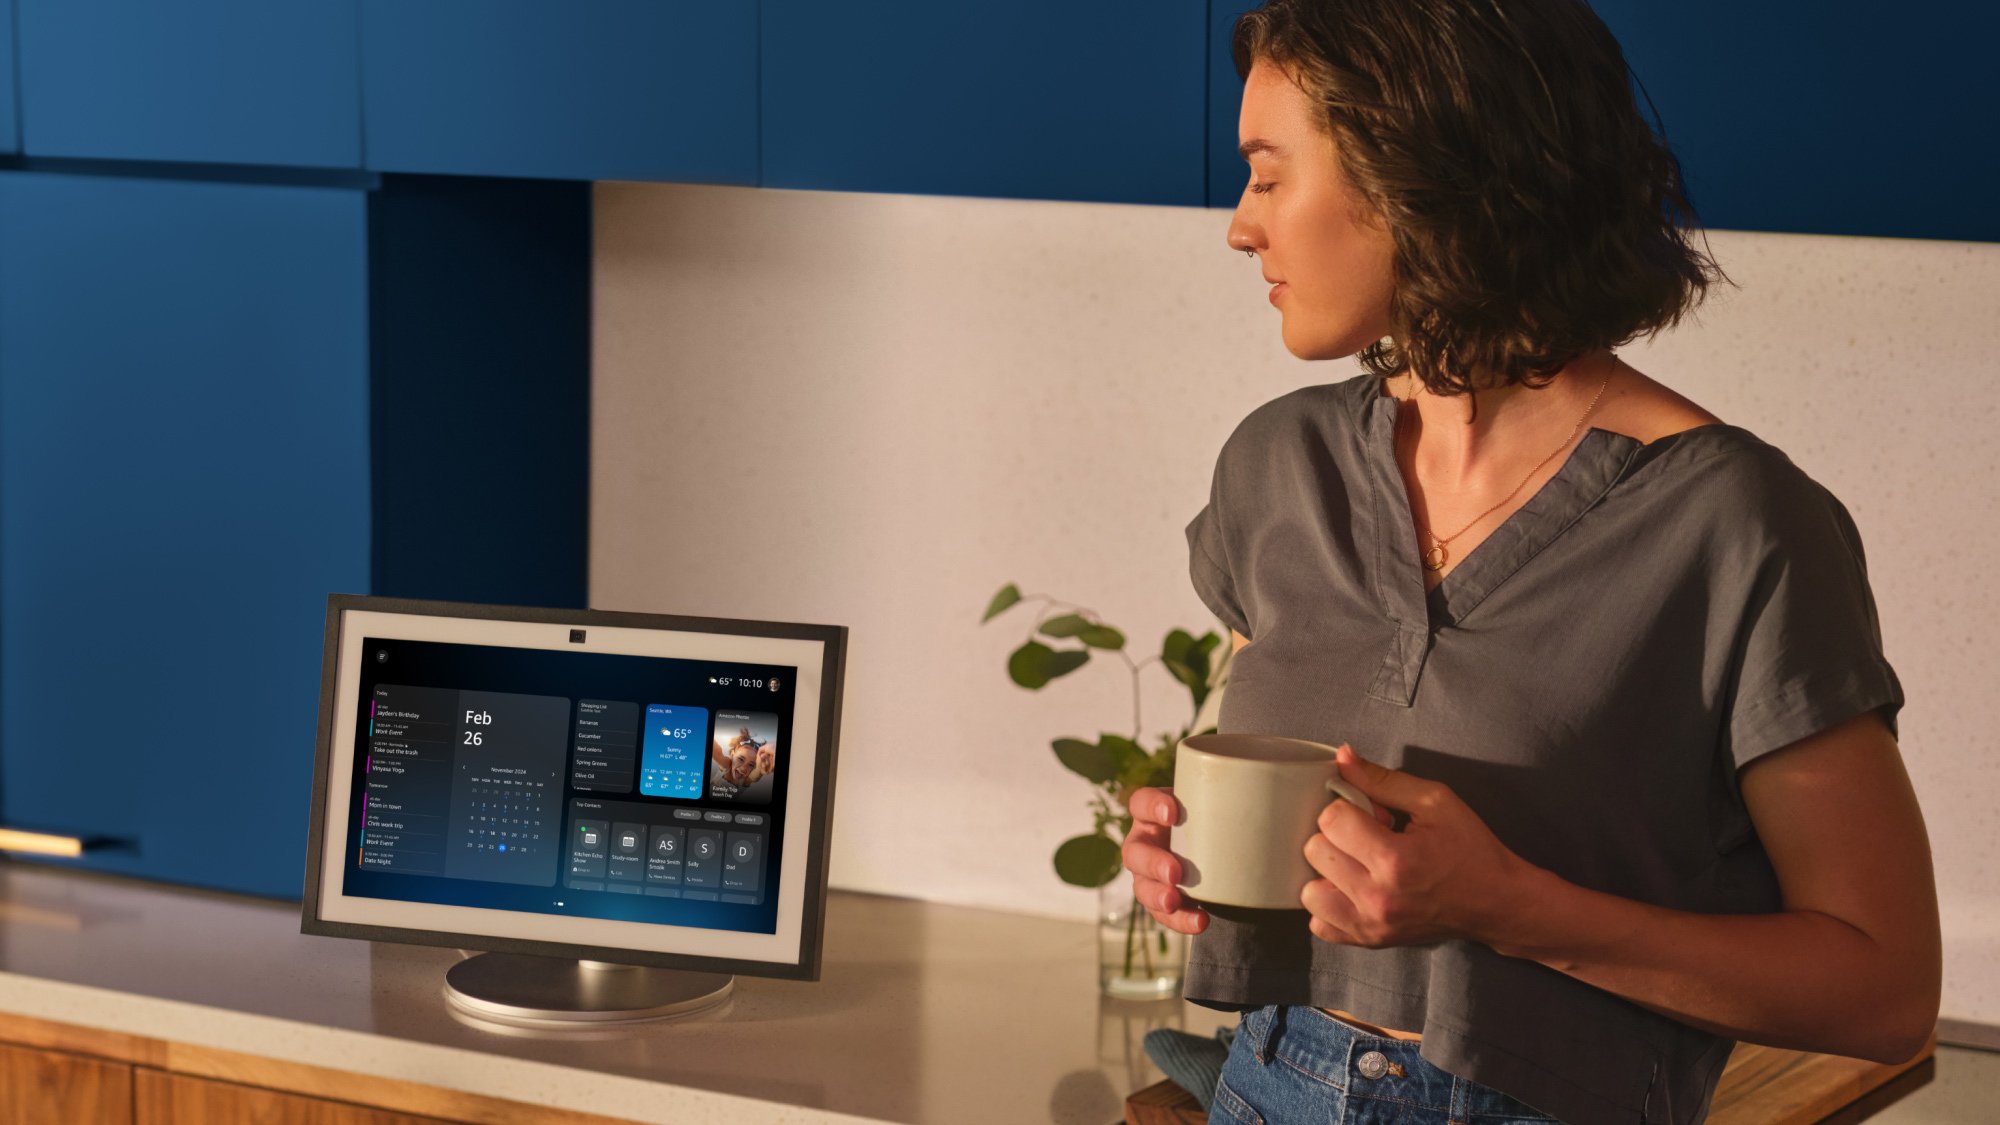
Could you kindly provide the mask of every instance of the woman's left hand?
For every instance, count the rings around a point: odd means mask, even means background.
[[[1305,858],[1322,877],[1306,884],[1300,900],[1311,916],[1308,928],[1321,940],[1370,948],[1425,944],[1460,938],[1478,940],[1497,903],[1503,909],[1524,861],[1498,840],[1480,817],[1445,784],[1371,763],[1343,743],[1338,749],[1341,778],[1365,793],[1376,806],[1404,810],[1411,817],[1402,832],[1395,832],[1347,800],[1335,798],[1320,813],[1317,832],[1304,845]]]

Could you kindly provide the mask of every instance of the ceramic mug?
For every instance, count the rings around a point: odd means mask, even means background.
[[[1168,847],[1183,860],[1181,890],[1198,905],[1215,904],[1271,909],[1305,909],[1300,898],[1305,885],[1320,875],[1304,857],[1305,842],[1318,831],[1318,816],[1330,799],[1348,799],[1372,817],[1374,806],[1367,796],[1340,778],[1334,746],[1282,736],[1240,733],[1217,733],[1187,737],[1178,744],[1172,791],[1185,810],[1184,820],[1172,829]]]

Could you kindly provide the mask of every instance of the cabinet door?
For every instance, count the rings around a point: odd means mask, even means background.
[[[445,1119],[414,1115],[140,1067],[134,1069],[135,1125],[259,1125],[279,1121],[295,1125],[454,1125]]]
[[[70,1054],[11,1045],[0,1045],[0,1125],[46,1125],[52,1121],[82,1125],[129,1125],[133,1120],[133,1068],[129,1065]]]
[[[362,63],[367,167],[375,170],[553,178],[692,181],[748,185],[756,183],[756,0],[363,0]]]
[[[1991,95],[1987,58],[2000,31],[2000,7],[1989,5],[1913,5],[1884,20],[1880,5],[1849,0],[1815,3],[1746,4],[1735,0],[1596,0],[1592,7],[1618,41],[1638,83],[1632,85],[1641,115],[1664,133],[1678,159],[1701,225],[1715,229],[2000,241],[2000,220],[1989,203],[1991,185],[2000,174],[2000,148],[1971,138],[2000,134],[2000,100]],[[1235,152],[1242,86],[1227,49],[1235,18],[1259,0],[1212,0],[1208,204],[1234,208],[1247,182],[1247,169]]]
[[[24,151],[30,155],[357,168],[360,156],[355,0],[12,0],[18,7],[18,39]]]
[[[1991,204],[1993,182],[2000,177],[2000,99],[1993,96],[1990,55],[2000,32],[2000,7],[1988,4],[1909,4],[1890,10],[1861,0],[1743,4],[1732,0],[1688,0],[1668,5],[1645,0],[1600,0],[1593,6],[1617,39],[1645,91],[1634,94],[1649,122],[1656,106],[1704,226],[1739,230],[2000,241],[2000,220]]]
[[[762,30],[762,184],[769,187],[1193,205],[1204,202],[1205,62],[1207,7],[1203,0],[1119,0],[1082,4],[1067,0],[1024,0],[1006,4],[908,3],[880,0],[831,5],[817,0],[765,0]]]
[[[79,862],[97,869],[292,899],[301,895],[326,593],[369,589],[370,563],[365,194],[362,190],[0,172],[0,824],[131,838],[132,849],[90,852]]]
[[[13,34],[14,18],[14,0],[0,0],[0,154],[18,152],[17,118],[15,96],[15,56]]]
[[[1260,6],[1261,0],[1212,0],[1209,31],[1208,88],[1207,204],[1211,207],[1236,208],[1249,181],[1248,165],[1237,149],[1241,141],[1239,123],[1244,82],[1236,71],[1230,46],[1236,21],[1242,13]]]

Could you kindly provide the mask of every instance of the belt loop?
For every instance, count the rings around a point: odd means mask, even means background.
[[[1273,1005],[1260,1027],[1253,1029],[1253,1052],[1259,1063],[1268,1064],[1272,1055],[1271,1043],[1284,1016],[1286,1009],[1284,1005]]]

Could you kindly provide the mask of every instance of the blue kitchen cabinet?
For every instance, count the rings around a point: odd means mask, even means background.
[[[1897,9],[1894,19],[1884,19],[1880,5],[1853,0],[1746,5],[1732,0],[1692,0],[1668,6],[1646,0],[1595,0],[1593,7],[1616,37],[1637,80],[1633,87],[1642,115],[1661,128],[1678,159],[1701,226],[1717,229],[1986,241],[2000,240],[2000,219],[1988,204],[1989,185],[2000,178],[2000,149],[1977,138],[2000,135],[2000,100],[1990,96],[1984,58],[2000,34],[2000,7],[1922,3]],[[1211,0],[1208,205],[1234,208],[1249,176],[1235,149],[1242,88],[1228,50],[1233,23],[1257,0]]]
[[[295,898],[302,875],[326,593],[367,589],[371,572],[365,191],[0,171],[0,824],[130,840],[131,847],[85,854],[95,869]]]
[[[817,0],[764,0],[762,23],[762,184],[767,187],[1185,205],[1204,203],[1206,4],[1204,0],[1114,0],[1108,3],[1030,0],[1009,4],[822,3]]]
[[[357,0],[17,0],[18,52],[23,151],[28,155],[179,162],[356,168],[360,162],[360,123],[357,66]]]
[[[18,136],[15,94],[15,55],[13,41],[13,0],[0,0],[0,153],[18,152]]]
[[[301,894],[326,595],[345,592],[520,605],[583,606],[588,527],[589,184],[461,177],[361,177],[356,185],[303,186],[31,171],[0,171],[0,825],[112,840],[64,864],[295,900]]]
[[[589,480],[591,185],[586,182],[446,176],[387,176],[370,197],[370,384],[373,556],[371,593],[399,597],[579,608],[586,604]]]
[[[577,179],[667,180],[753,185],[757,175],[757,0],[589,0],[361,0],[366,167],[374,170]]]
[[[1923,3],[1899,6],[1890,18],[1880,4],[1855,0],[1745,4],[1729,0],[1690,0],[1669,6],[1646,0],[1597,0],[1595,8],[1621,43],[1628,61],[1657,108],[1705,226],[1760,231],[2000,241],[2000,220],[1990,205],[1991,184],[2000,177],[2000,151],[1989,141],[2000,134],[2000,100],[1992,96],[1987,57],[2000,33],[2000,9],[1990,5]],[[1642,94],[1640,112],[1653,115]]]
[[[1244,81],[1236,72],[1231,49],[1234,25],[1239,15],[1260,5],[1261,0],[1211,0],[1208,51],[1208,136],[1206,198],[1208,206],[1236,208],[1250,179],[1248,165],[1237,149],[1241,141],[1239,122]]]

